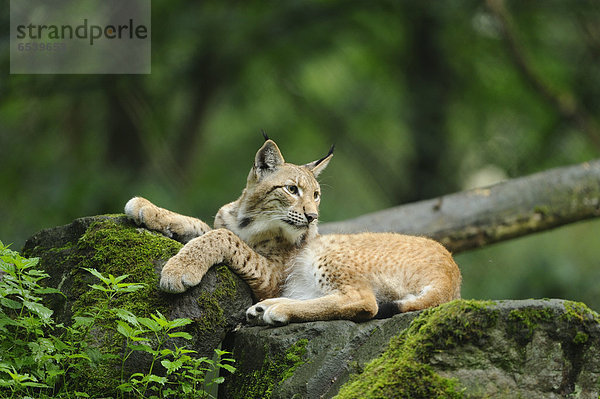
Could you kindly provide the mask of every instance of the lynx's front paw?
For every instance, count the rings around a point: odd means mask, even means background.
[[[124,210],[127,216],[137,224],[151,230],[157,231],[168,237],[184,243],[186,243],[197,237],[198,237],[211,230],[210,226],[198,219],[178,214],[159,207],[153,204],[149,201],[141,197],[134,197],[126,203]]]
[[[293,300],[286,298],[272,298],[258,303],[249,308],[246,312],[246,317],[249,324],[256,325],[264,325],[279,326],[289,324],[290,318],[285,309],[287,304]]]
[[[140,197],[132,197],[126,204],[124,210],[125,214],[131,219],[138,225],[143,223],[143,213],[141,212],[144,205],[147,205],[146,202],[149,203],[150,202]]]
[[[165,228],[159,220],[158,221],[159,208],[144,198],[140,197],[134,197],[126,203],[124,210],[126,215],[138,225],[144,226],[150,229],[159,231],[169,237],[173,235],[169,228]]]
[[[161,272],[160,287],[163,291],[171,293],[181,293],[185,291],[189,288],[199,284],[203,276],[195,271],[192,267],[187,266],[174,257],[169,260],[163,268]]]

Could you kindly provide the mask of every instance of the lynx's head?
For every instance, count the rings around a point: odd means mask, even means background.
[[[319,215],[319,206],[321,195],[320,187],[316,178],[325,168],[333,156],[333,146],[326,156],[316,161],[303,165],[298,165],[286,163],[277,145],[271,140],[265,137],[266,141],[256,154],[254,164],[248,176],[246,188],[240,198],[235,231],[239,236],[247,242],[257,242],[261,239],[267,239],[271,237],[280,237],[289,242],[298,245],[317,234],[317,223]]]

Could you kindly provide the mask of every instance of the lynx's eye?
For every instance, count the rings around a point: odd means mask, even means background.
[[[314,193],[314,197],[315,201],[319,201],[320,197],[320,193],[316,191]]]
[[[285,185],[285,190],[289,192],[289,193],[293,195],[297,195],[299,194],[299,190],[297,186],[295,185],[287,185],[286,187]]]

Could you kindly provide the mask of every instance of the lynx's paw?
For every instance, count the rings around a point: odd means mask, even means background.
[[[288,324],[290,320],[289,314],[285,311],[288,304],[294,300],[286,298],[272,298],[258,303],[249,308],[246,312],[246,317],[249,324],[256,325],[264,325],[279,326]]]
[[[199,273],[196,272],[190,267],[180,263],[175,258],[171,258],[163,268],[161,272],[160,287],[163,291],[171,293],[181,293],[185,291],[189,288],[199,284],[203,276]]]
[[[169,228],[158,221],[159,208],[144,198],[140,197],[134,197],[126,203],[124,210],[126,215],[138,225],[144,226],[150,229],[159,231],[168,237],[172,237],[173,234]]]
[[[143,224],[143,216],[142,209],[144,205],[148,205],[150,202],[140,197],[132,197],[126,204],[124,210],[125,214],[137,224]]]
[[[135,197],[127,202],[124,209],[127,216],[137,224],[151,230],[157,231],[168,237],[181,242],[186,243],[197,237],[198,237],[211,230],[210,226],[198,219],[178,214],[156,206],[149,201],[141,197]]]

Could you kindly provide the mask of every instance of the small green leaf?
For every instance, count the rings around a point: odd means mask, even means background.
[[[130,276],[127,274],[126,274],[116,277],[116,278],[111,275],[109,275],[109,277],[114,284],[118,283],[122,281],[128,277]]]
[[[93,324],[94,322],[94,318],[92,317],[74,316],[73,318],[74,322],[73,326],[77,328],[80,327],[87,327]]]
[[[113,290],[106,288],[106,287],[95,284],[91,284],[93,285],[89,285],[90,288],[101,291],[106,292],[110,292]]]
[[[43,383],[34,382],[28,381],[24,382],[19,385],[30,387],[41,388],[50,388],[49,386]]]
[[[38,315],[41,319],[45,321],[49,320],[53,313],[54,312],[50,309],[39,303],[25,300],[24,299],[23,303],[29,310]]]
[[[163,385],[167,382],[167,378],[165,377],[158,376],[153,374],[148,374],[150,375],[145,376],[144,380],[151,382],[159,383],[159,384]]]
[[[117,289],[119,292],[123,292],[128,293],[134,292],[145,287],[145,285],[141,284],[127,284],[121,283],[123,284],[117,284]]]
[[[69,360],[70,359],[82,359],[91,360],[87,354],[83,353],[76,353],[78,354],[74,354],[68,355]]]
[[[82,268],[87,271],[99,279],[106,284],[107,284],[111,281],[109,279],[105,277],[99,272],[96,269],[92,268]]]
[[[213,379],[211,383],[218,384],[220,384],[224,382],[224,377],[216,377],[218,378]]]
[[[113,309],[113,313],[118,317],[123,320],[124,320],[133,325],[138,326],[139,326],[138,320],[136,316],[131,312],[125,309],[117,308],[118,309]]]
[[[142,317],[141,317],[137,319],[139,323],[150,329],[152,331],[156,332],[161,330],[161,326],[155,321],[151,319]]]
[[[171,328],[175,328],[185,326],[192,323],[193,322],[191,319],[185,318],[177,318],[179,319],[172,320],[169,324],[169,325]]]
[[[222,356],[227,354],[231,354],[231,352],[226,351],[218,349],[214,349],[214,352],[218,355],[216,356],[222,357]]]
[[[151,316],[158,324],[161,328],[168,328],[170,322],[158,311],[156,311],[156,316],[155,314],[151,314]]]
[[[123,392],[128,392],[128,393],[133,391],[133,386],[132,388],[131,383],[127,382],[128,383],[124,383],[117,386],[117,390],[118,389]]]
[[[171,349],[165,348],[161,350],[160,349],[159,354],[162,356],[168,356],[173,354],[174,353]]]
[[[133,338],[137,338],[136,335],[137,335],[135,331],[130,325],[126,323],[121,320],[117,320],[117,331],[121,334],[127,338],[131,339]]]
[[[189,340],[193,339],[192,338],[192,335],[186,332],[177,332],[173,333],[169,333],[168,336],[171,338],[183,338]]]
[[[41,287],[43,288],[38,288],[34,290],[35,293],[40,294],[59,294],[64,296],[64,295],[60,290],[50,287]]]
[[[177,370],[181,368],[183,364],[183,359],[179,359],[175,361],[164,360],[160,362],[165,368],[166,369],[168,374],[170,374]]]
[[[149,353],[153,353],[154,351],[154,350],[151,346],[144,344],[137,344],[135,345],[129,345],[130,349],[137,351],[140,351]]]
[[[5,298],[1,298],[0,301],[0,305],[12,309],[21,309],[23,305],[21,302],[18,302],[11,299]]]
[[[235,373],[236,369],[236,368],[230,365],[226,364],[218,364],[218,367],[222,368],[230,372],[231,373]]]

